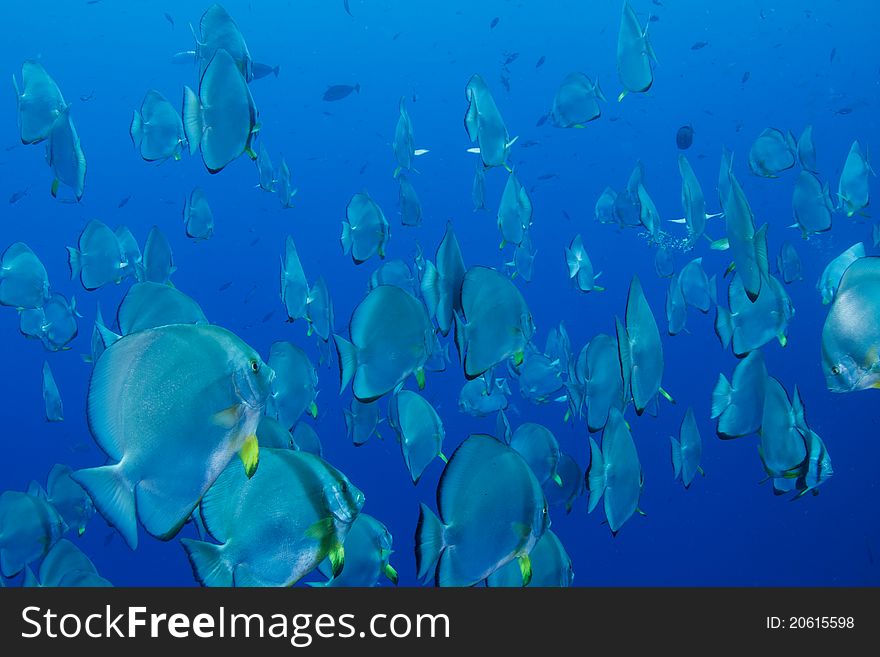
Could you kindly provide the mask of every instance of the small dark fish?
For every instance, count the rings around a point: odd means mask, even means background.
[[[175,25],[173,18],[169,13],[165,12],[164,11],[164,16],[167,22],[171,25],[172,29],[176,26]]]
[[[83,102],[87,102],[94,98],[94,91],[93,91],[88,94],[84,94],[80,96],[80,100]]]
[[[261,238],[260,237],[256,237],[250,242],[249,246],[252,247],[256,246],[257,242],[258,244]]]
[[[538,59],[535,65],[536,69],[541,67],[545,62],[547,58],[543,55],[541,55]]]
[[[750,77],[750,72],[746,70],[743,74],[741,81],[741,84],[744,84],[749,81]]]
[[[89,5],[94,5],[99,3],[103,0],[87,0],[86,4]]]
[[[520,149],[521,148],[531,148],[540,145],[540,142],[539,142],[535,140],[528,140],[519,144]]]
[[[369,162],[365,162],[362,166],[359,171],[359,175],[363,175],[367,169],[369,165]]]
[[[119,209],[123,208],[128,202],[130,200],[131,196],[130,194],[119,201],[117,207]]]
[[[332,85],[327,88],[323,95],[323,100],[329,102],[338,101],[343,99],[350,95],[353,92],[360,93],[360,86],[358,82],[354,85]]]
[[[709,45],[709,43],[705,41],[698,41],[692,45],[690,49],[693,51],[700,50]]]
[[[550,115],[549,112],[548,114],[542,115],[537,121],[535,125],[535,127],[540,127],[545,124],[548,119]]]
[[[343,0],[344,8],[345,11],[349,16],[354,17],[351,13],[349,4],[349,0]]]
[[[403,32],[398,32],[393,35],[391,40],[394,41],[396,41],[402,33]]]
[[[7,146],[4,150],[6,151],[4,152],[9,152],[15,149],[20,145],[16,143],[11,144],[13,145]]]
[[[490,29],[494,29],[498,24],[500,20],[500,18],[498,17],[494,17],[496,18],[493,18],[490,24]]]
[[[414,92],[411,98],[413,103],[416,103],[418,100],[418,95],[415,93]]]
[[[500,77],[500,81],[507,92],[510,92],[510,80],[509,76],[506,70],[502,72]]]
[[[653,4],[660,7],[664,6],[660,0],[652,0]]]
[[[658,15],[652,14],[649,18],[649,22],[658,22],[660,21],[660,17]]]
[[[853,108],[851,107],[846,106],[848,107],[843,107],[838,109],[834,111],[834,114],[839,115],[847,115],[853,112]]]
[[[270,311],[264,315],[261,321],[262,323],[266,323],[271,320],[275,313],[274,309]]]
[[[233,282],[232,281],[228,281],[220,286],[218,289],[218,291],[222,292],[228,289],[232,286]]]
[[[566,210],[562,210],[562,214],[563,216],[567,221],[571,221],[571,217],[567,211]]]
[[[829,63],[833,63],[834,60],[837,53],[836,47],[835,47],[830,51],[829,62]]]
[[[9,198],[9,204],[11,205],[16,203],[22,198],[28,194],[28,187],[23,190],[14,192]]]
[[[518,51],[513,53],[509,53],[507,54],[503,63],[503,66],[506,66],[514,62],[519,56]]]
[[[685,150],[691,147],[693,140],[694,131],[691,125],[684,125],[679,128],[676,134],[676,142],[678,149]]]
[[[558,177],[558,174],[552,173],[545,173],[547,174],[542,174],[538,176],[537,180],[540,181],[544,181],[552,179]]]
[[[280,65],[273,66],[257,62],[253,62],[252,67],[253,79],[260,79],[272,74],[277,78],[280,70]]]
[[[253,298],[256,293],[258,289],[256,285],[252,285],[244,298],[243,303],[247,304]]]

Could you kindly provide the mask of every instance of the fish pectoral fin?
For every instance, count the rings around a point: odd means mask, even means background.
[[[661,387],[659,389],[660,394],[672,404],[676,404],[676,402],[674,398],[666,391]]]
[[[239,419],[241,412],[241,404],[235,404],[214,414],[212,418],[214,424],[228,430],[235,426]]]
[[[532,579],[532,570],[530,558],[528,554],[519,556],[517,559],[519,564],[523,584],[521,585],[526,588]]]
[[[316,540],[320,543],[320,559],[328,558],[331,565],[332,579],[337,578],[342,571],[344,564],[344,550],[343,545],[338,539],[334,530],[334,523],[332,515],[317,521],[305,531],[305,535]]]
[[[246,438],[244,444],[239,452],[239,456],[241,459],[245,469],[246,476],[250,479],[256,471],[259,463],[259,449],[257,436],[253,434]]]
[[[329,559],[331,566],[331,571],[333,578],[338,577],[343,570],[344,566],[344,545],[334,537],[331,544],[327,548],[327,558]]]
[[[397,572],[390,563],[386,563],[384,567],[383,572],[388,579],[396,586],[398,585],[399,577]]]
[[[552,480],[560,487],[564,486],[563,485],[563,481],[561,477],[560,477],[558,473],[555,473],[552,478]]]
[[[511,525],[512,529],[516,535],[525,539],[529,537],[532,533],[532,529],[530,525],[524,523],[516,522],[512,522]]]

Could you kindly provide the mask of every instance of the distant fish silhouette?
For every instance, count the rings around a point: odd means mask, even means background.
[[[28,194],[28,187],[23,190],[17,191],[12,194],[9,198],[9,204],[11,205],[16,203],[22,198]]]
[[[358,82],[354,85],[332,85],[327,88],[322,97],[324,101],[329,102],[339,101],[347,97],[353,92],[360,93],[360,86]]]

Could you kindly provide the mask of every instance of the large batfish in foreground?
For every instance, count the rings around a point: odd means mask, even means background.
[[[109,346],[94,365],[87,398],[87,418],[93,437],[109,458],[111,464],[78,471],[72,476],[88,493],[107,522],[117,528],[131,548],[138,546],[137,519],[150,534],[164,540],[172,539],[191,515],[198,502],[236,453],[240,453],[248,476],[256,471],[259,453],[255,433],[275,375],[254,350],[225,328],[208,325],[169,325],[136,332],[123,337]]]

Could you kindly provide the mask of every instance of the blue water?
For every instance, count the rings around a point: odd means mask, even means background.
[[[129,226],[141,245],[153,223],[161,227],[175,251],[174,285],[198,300],[210,321],[228,327],[266,356],[273,340],[288,340],[319,356],[304,322],[287,324],[278,292],[278,265],[287,233],[294,237],[309,281],[325,276],[335,305],[336,331],[347,336],[347,321],[379,259],[357,266],[339,248],[340,222],[351,194],[368,189],[393,224],[387,257],[411,260],[417,240],[430,258],[451,218],[467,264],[503,265],[494,213],[506,176],[500,169],[487,172],[487,213],[473,213],[470,194],[474,162],[463,125],[465,82],[477,71],[487,80],[511,134],[541,143],[531,149],[513,148],[511,159],[534,204],[535,273],[531,284],[517,279],[538,327],[535,343],[543,345],[549,330],[564,319],[576,351],[598,332],[612,333],[614,316],[623,314],[630,277],[639,274],[663,335],[665,385],[679,405],[662,404],[659,418],[628,414],[646,479],[640,505],[647,517],[634,516],[613,539],[598,510],[589,516],[582,496],[569,515],[554,507],[551,524],[572,558],[576,585],[877,585],[880,581],[878,404],[875,391],[837,395],[826,391],[820,365],[820,334],[826,311],[813,285],[828,260],[857,240],[871,249],[871,220],[835,215],[833,232],[804,241],[789,226],[796,167],[772,181],[749,175],[746,165],[750,143],[768,125],[799,133],[812,122],[821,178],[835,185],[853,139],[879,153],[876,38],[880,9],[862,1],[792,2],[633,2],[643,24],[652,10],[661,18],[649,27],[658,62],[653,89],[618,101],[615,53],[621,2],[547,2],[351,0],[352,19],[337,0],[225,2],[257,61],[280,66],[281,74],[250,84],[260,114],[261,136],[276,164],[283,153],[299,190],[294,209],[282,210],[275,195],[258,190],[255,166],[245,156],[212,177],[197,156],[156,166],[141,160],[127,135],[131,114],[150,87],[178,104],[183,84],[196,85],[195,67],[172,63],[171,54],[193,47],[190,31],[209,2],[34,0],[4,7],[5,40],[0,49],[0,71],[19,74],[22,59],[39,57],[73,106],[72,113],[89,165],[82,203],[62,204],[49,196],[51,177],[40,146],[0,150],[0,198],[28,188],[19,202],[2,206],[2,247],[23,240],[43,259],[53,288],[75,298],[84,317],[70,351],[51,354],[19,334],[15,310],[0,308],[1,489],[24,489],[59,461],[80,469],[104,462],[83,417],[90,366],[83,362],[98,301],[109,320],[128,283],[89,293],[69,277],[65,251],[89,219]],[[790,390],[799,385],[810,425],[827,444],[836,473],[818,495],[791,502],[758,483],[764,477],[754,436],[721,442],[709,417],[710,393],[720,371],[729,376],[737,361],[716,339],[710,315],[689,310],[688,331],[671,338],[665,334],[665,281],[655,277],[652,251],[637,232],[595,223],[592,207],[605,185],[621,189],[639,158],[646,168],[646,184],[664,220],[681,216],[675,130],[688,122],[695,127],[694,145],[687,153],[706,194],[709,212],[719,211],[715,184],[722,145],[735,151],[734,166],[759,223],[768,222],[771,260],[784,240],[793,240],[803,262],[804,280],[787,286],[796,310],[785,349],[774,341],[763,349],[769,371]],[[326,457],[366,493],[365,510],[386,524],[394,536],[393,562],[404,585],[416,585],[413,543],[419,501],[433,507],[442,461],[435,460],[414,488],[387,422],[367,445],[356,449],[346,436],[341,414],[351,390],[339,396],[336,364],[320,368],[317,429]],[[115,585],[195,585],[192,572],[177,538],[166,543],[145,536],[134,552],[96,515],[78,544]],[[418,147],[430,148],[411,177],[423,203],[422,227],[400,227],[391,143],[400,95],[407,95]],[[601,118],[579,131],[535,126],[565,75],[576,70],[598,79],[608,98]],[[445,420],[447,455],[471,432],[492,432],[495,418],[475,419],[457,411],[458,392],[465,378],[454,358],[446,373],[429,373],[425,394]],[[589,459],[585,423],[563,423],[564,404],[536,406],[521,398],[513,380],[511,423],[544,422],[583,469]],[[673,480],[668,444],[689,404],[694,407],[703,437],[703,470],[689,490]],[[580,231],[607,292],[582,295],[569,285],[562,249]],[[216,216],[216,234],[210,241],[196,244],[184,237],[183,200],[195,184],[204,187]],[[39,368],[48,358],[64,400],[66,421],[51,426],[44,421]],[[14,98],[10,88],[0,107],[0,147],[18,145]],[[722,273],[729,259],[704,243],[692,254],[675,256],[677,267],[700,254],[708,273]],[[326,85],[358,83],[362,90],[338,103],[320,100]],[[508,51],[521,53],[510,67],[510,93],[500,83],[501,62]],[[708,233],[720,236],[724,224],[710,222]],[[196,535],[190,525],[179,536]]]

